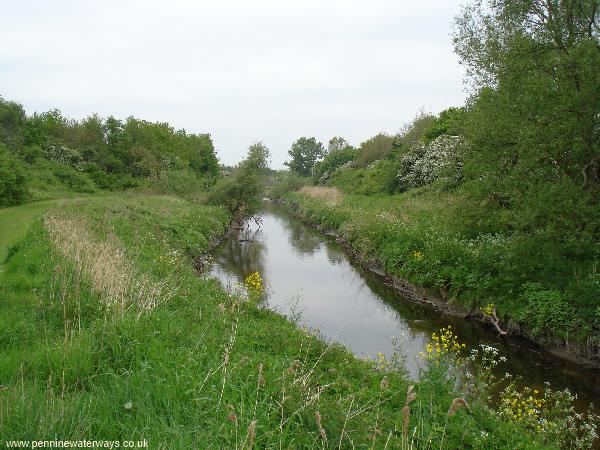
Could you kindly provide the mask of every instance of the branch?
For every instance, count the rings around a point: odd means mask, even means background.
[[[501,335],[507,335],[507,331],[502,330],[499,325],[499,318],[497,317],[496,308],[494,307],[491,313],[491,316],[490,314],[486,314],[486,312],[483,312],[484,318],[486,317],[490,319],[490,320],[497,330]]]

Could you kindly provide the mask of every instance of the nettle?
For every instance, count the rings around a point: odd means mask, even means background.
[[[408,153],[401,158],[399,172],[396,177],[399,186],[401,190],[406,190],[417,187],[426,185],[440,179],[446,179],[449,181],[458,181],[461,177],[462,162],[460,156],[461,152],[461,148],[464,144],[463,140],[458,136],[442,135],[437,138],[428,144],[420,143],[415,144]]]

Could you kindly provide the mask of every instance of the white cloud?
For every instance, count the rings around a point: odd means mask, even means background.
[[[452,19],[459,9],[458,1],[344,1],[338,0],[264,1],[119,1],[85,2],[73,0],[35,1],[22,0],[4,5],[0,21],[0,95],[23,103],[28,113],[57,107],[70,117],[81,118],[93,112],[164,121],[193,132],[211,132],[222,161],[230,164],[240,159],[251,142],[262,139],[272,150],[274,166],[281,166],[291,143],[298,137],[312,134],[325,142],[333,135],[342,135],[356,144],[380,131],[395,132],[422,106],[434,111],[463,103],[462,70],[453,54],[449,35]]]

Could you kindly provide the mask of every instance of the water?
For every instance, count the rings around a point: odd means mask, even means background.
[[[304,224],[281,207],[267,203],[257,222],[249,222],[244,229],[231,235],[215,252],[208,270],[209,276],[217,277],[226,286],[242,283],[246,276],[256,271],[260,273],[267,286],[264,305],[289,317],[299,317],[299,324],[318,330],[323,338],[344,344],[359,357],[372,357],[380,352],[389,357],[394,353],[393,337],[397,337],[397,344],[405,356],[407,369],[413,378],[417,379],[419,355],[429,341],[430,333],[450,324],[462,342],[471,348],[483,343],[499,348],[508,361],[498,367],[500,371],[522,376],[526,385],[539,387],[548,380],[554,388],[567,388],[578,395],[580,408],[600,400],[600,371],[582,367],[574,363],[557,358],[522,339],[501,339],[493,330],[476,323],[442,315],[429,307],[412,302],[387,285],[384,279],[353,264],[334,238],[317,231]]]

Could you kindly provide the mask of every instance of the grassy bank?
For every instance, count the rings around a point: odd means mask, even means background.
[[[367,196],[363,195],[343,195],[332,188],[316,187],[288,194],[286,198],[300,216],[309,221],[339,232],[351,247],[369,260],[382,264],[388,273],[433,290],[447,301],[476,312],[494,307],[508,330],[521,332],[546,345],[566,345],[572,352],[594,359],[600,358],[600,306],[598,302],[598,272],[587,256],[591,250],[589,244],[579,240],[567,241],[554,239],[551,228],[509,233],[474,233],[468,224],[456,220],[466,203],[459,190],[445,192],[438,189],[421,188],[394,195]]]
[[[0,439],[69,439],[148,440],[151,448],[440,448],[552,448],[557,441],[552,433],[541,434],[528,423],[493,411],[471,392],[468,409],[452,399],[464,397],[443,356],[424,364],[423,379],[408,392],[409,381],[393,360],[377,366],[354,358],[346,349],[328,345],[277,314],[261,308],[237,294],[225,292],[216,281],[198,278],[192,263],[226,230],[230,215],[220,208],[203,206],[168,196],[124,195],[118,198],[87,198],[57,207],[35,222],[24,237],[10,249],[1,281],[0,326]]]

